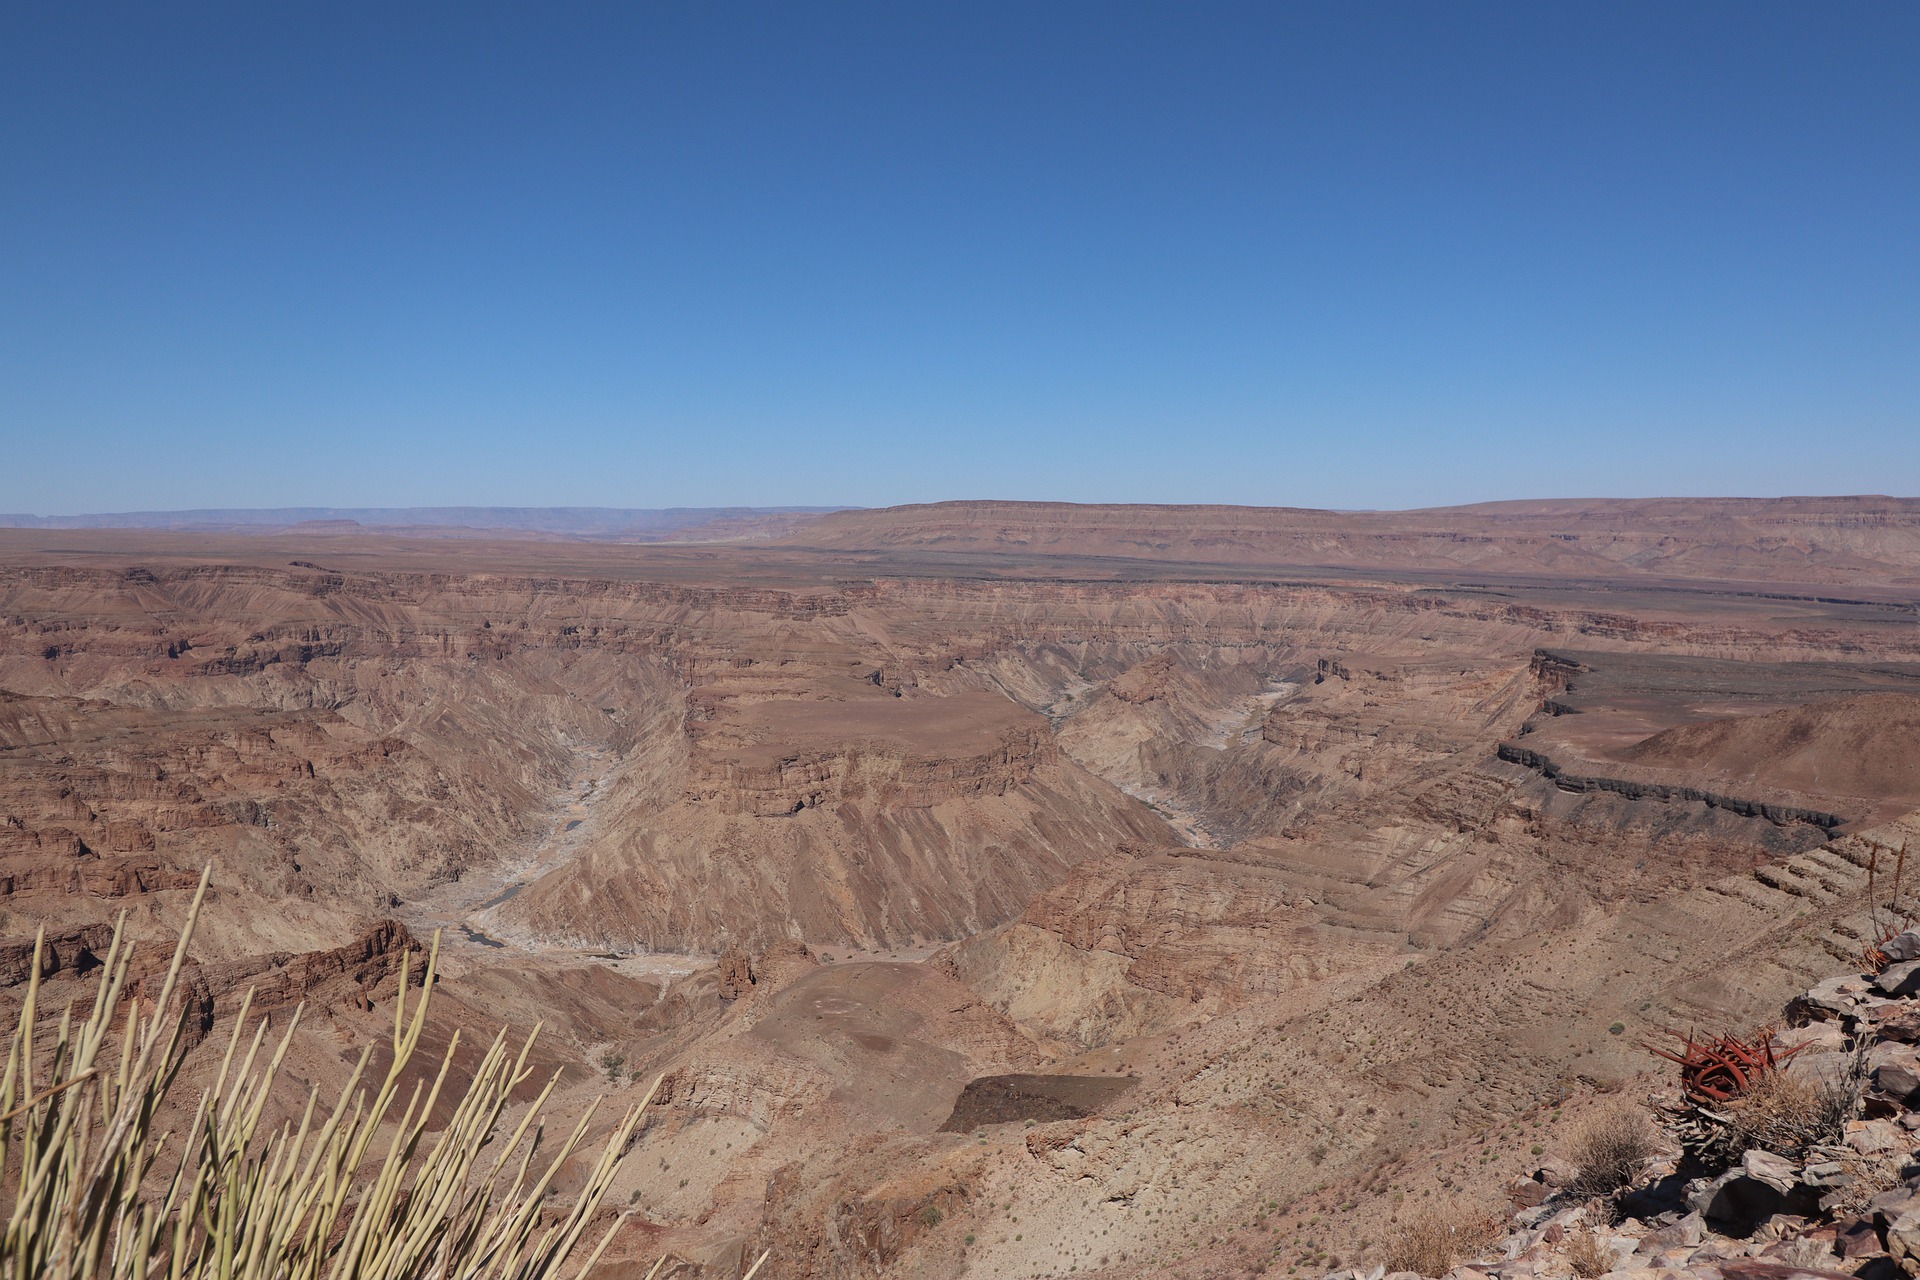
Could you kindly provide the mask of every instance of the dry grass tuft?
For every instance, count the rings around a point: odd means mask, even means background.
[[[1435,1208],[1418,1212],[1404,1222],[1389,1240],[1384,1263],[1388,1272],[1407,1271],[1430,1277],[1443,1276],[1458,1263],[1486,1245],[1494,1234],[1492,1220],[1479,1215]]]
[[[1565,1258],[1575,1274],[1583,1280],[1594,1280],[1612,1269],[1613,1261],[1610,1251],[1605,1247],[1597,1231],[1581,1231],[1570,1235],[1565,1252]]]
[[[1775,1071],[1762,1077],[1751,1088],[1719,1109],[1728,1120],[1724,1144],[1727,1151],[1736,1154],[1757,1147],[1792,1158],[1802,1158],[1813,1146],[1840,1143],[1857,1098],[1851,1081],[1814,1080]]]
[[[1657,1149],[1659,1136],[1646,1114],[1637,1108],[1622,1105],[1614,1107],[1592,1118],[1579,1133],[1570,1154],[1577,1173],[1570,1187],[1577,1196],[1590,1199],[1608,1196],[1630,1185],[1638,1176],[1644,1163]]]

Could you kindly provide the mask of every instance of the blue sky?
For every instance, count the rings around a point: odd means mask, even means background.
[[[13,5],[0,9],[0,510],[43,514],[214,506],[886,504],[969,497],[1394,507],[1531,496],[1920,491],[1920,7],[1912,4],[1131,4]]]

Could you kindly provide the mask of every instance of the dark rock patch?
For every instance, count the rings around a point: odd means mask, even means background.
[[[981,1126],[1026,1120],[1047,1121],[1083,1118],[1137,1083],[1138,1077],[1016,1074],[978,1077],[964,1088],[941,1132],[967,1132]]]

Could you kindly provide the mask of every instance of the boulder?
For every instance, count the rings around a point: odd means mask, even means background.
[[[1920,1092],[1920,1050],[1913,1045],[1895,1041],[1874,1044],[1865,1055],[1864,1062],[1875,1088],[1882,1094],[1903,1104]]]
[[[1890,1221],[1885,1229],[1886,1250],[1907,1275],[1920,1275],[1920,1211],[1909,1207]]]
[[[1920,1195],[1910,1186],[1899,1186],[1874,1196],[1868,1201],[1867,1210],[1875,1215],[1882,1226],[1888,1225],[1896,1218],[1906,1213],[1920,1208]]]
[[[1565,1160],[1550,1160],[1536,1169],[1531,1176],[1536,1180],[1551,1188],[1558,1189],[1570,1186],[1578,1178],[1578,1171],[1575,1166]]]
[[[1906,930],[1896,935],[1879,946],[1879,950],[1893,962],[1920,960],[1920,931]]]
[[[1843,1186],[1851,1182],[1851,1177],[1843,1162],[1835,1160],[1811,1162],[1801,1170],[1800,1179],[1803,1185],[1822,1189]]]
[[[1920,1066],[1920,1049],[1911,1044],[1892,1041],[1874,1043],[1863,1055],[1864,1067],[1870,1071],[1883,1066],[1896,1065],[1910,1067]]]
[[[1689,1197],[1689,1207],[1703,1216],[1710,1228],[1725,1235],[1746,1238],[1757,1226],[1777,1214],[1810,1214],[1818,1209],[1817,1197],[1811,1188],[1800,1187],[1793,1163],[1768,1152],[1748,1152],[1749,1157],[1758,1155],[1762,1159],[1747,1161],[1702,1186]],[[1749,1164],[1763,1176],[1754,1176],[1748,1172]]]
[[[1797,1054],[1788,1060],[1781,1069],[1787,1074],[1816,1084],[1841,1084],[1847,1082],[1856,1070],[1858,1060],[1852,1052],[1809,1052]]]
[[[1884,1095],[1904,1105],[1913,1101],[1920,1092],[1920,1069],[1910,1065],[1899,1064],[1885,1066],[1875,1069],[1872,1078],[1875,1088]]]
[[[1913,1043],[1920,1042],[1920,1005],[1904,1002],[1886,1009],[1885,1015],[1872,1025],[1872,1032],[1878,1039]]]
[[[1523,1208],[1532,1208],[1543,1204],[1551,1193],[1551,1189],[1535,1179],[1523,1176],[1515,1178],[1509,1185],[1508,1190],[1509,1199],[1515,1206]]]
[[[1799,1266],[1753,1259],[1728,1259],[1718,1264],[1723,1280],[1804,1280],[1831,1277],[1835,1280],[1854,1280],[1848,1272]]]
[[[1906,997],[1920,994],[1920,958],[1893,964],[1879,974],[1871,983],[1874,989],[1893,997]]]
[[[1881,1236],[1880,1225],[1872,1215],[1859,1215],[1842,1221],[1836,1228],[1836,1250],[1841,1257],[1851,1259],[1875,1256],[1885,1251],[1885,1243]]]
[[[1847,1033],[1837,1022],[1813,1022],[1800,1027],[1789,1027],[1781,1030],[1772,1037],[1771,1044],[1777,1055],[1792,1052],[1811,1054],[1843,1052],[1847,1049]],[[1909,1007],[1903,1003],[1892,1007],[1903,1008]]]
[[[1839,976],[1817,984],[1791,1003],[1789,1012],[1796,1022],[1805,1022],[1811,1020],[1834,1020],[1852,1012],[1869,989],[1868,983],[1857,976]]]
[[[1651,1231],[1642,1240],[1641,1251],[1651,1252],[1678,1247],[1690,1248],[1698,1245],[1705,1239],[1706,1225],[1701,1213],[1691,1212],[1674,1222]]]
[[[1760,1149],[1751,1149],[1743,1154],[1740,1169],[1747,1177],[1766,1184],[1784,1194],[1792,1192],[1799,1180],[1799,1169],[1794,1162],[1776,1153]]]
[[[1847,1134],[1846,1141],[1851,1148],[1864,1155],[1875,1155],[1906,1148],[1908,1144],[1903,1130],[1892,1121],[1881,1119],[1860,1123]],[[1920,1082],[1914,1087],[1920,1092]]]

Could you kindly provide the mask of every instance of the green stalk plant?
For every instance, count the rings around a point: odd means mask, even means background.
[[[556,1280],[588,1230],[659,1083],[613,1127],[571,1205],[546,1205],[560,1168],[582,1147],[598,1101],[539,1163],[539,1113],[559,1082],[557,1071],[515,1123],[505,1123],[512,1093],[533,1076],[528,1061],[538,1028],[514,1051],[500,1031],[457,1100],[447,1086],[459,1037],[455,1035],[430,1083],[401,1084],[426,1026],[438,955],[437,934],[419,995],[409,1006],[406,969],[396,996],[390,1067],[369,1089],[372,1048],[365,1050],[329,1111],[311,1090],[300,1118],[261,1134],[261,1120],[302,1013],[297,1009],[277,1041],[269,1044],[265,1019],[244,1035],[253,993],[244,998],[217,1072],[182,1132],[154,1132],[186,1058],[187,1010],[174,1006],[211,868],[196,893],[157,1000],[124,999],[132,951],[120,918],[86,1018],[66,1009],[48,1046],[38,1031],[43,929],[0,1086],[0,1211],[10,1190],[11,1208],[0,1249],[0,1280]],[[617,1216],[587,1251],[573,1274],[582,1279],[606,1250],[620,1222]],[[429,1122],[445,1093],[451,1117],[434,1133]]]

